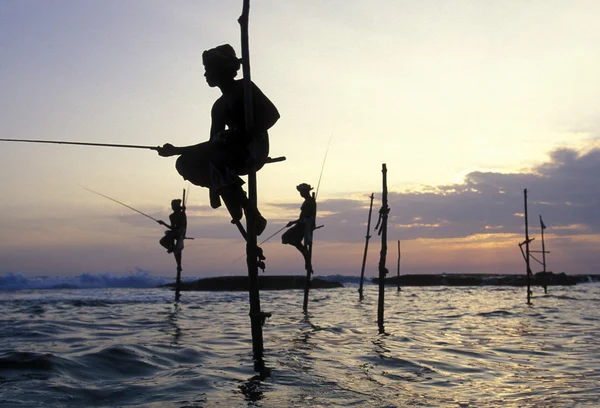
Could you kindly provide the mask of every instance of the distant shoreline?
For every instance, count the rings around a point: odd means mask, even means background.
[[[527,286],[527,278],[525,274],[514,275],[502,274],[440,274],[424,275],[411,274],[399,276],[400,286]],[[569,286],[581,283],[600,282],[600,275],[595,274],[587,275],[568,275],[565,273],[560,273],[556,274],[551,272],[538,272],[531,277],[530,282],[530,286],[541,286],[545,284],[548,286]],[[398,276],[393,276],[385,279],[385,285],[397,285],[398,281]],[[374,278],[372,283],[378,283],[380,279]]]
[[[399,276],[400,286],[526,286],[526,275],[470,274],[408,274]],[[223,276],[199,279],[194,281],[181,283],[181,291],[248,291],[248,276]],[[306,277],[301,275],[260,275],[259,280],[259,290],[297,290],[304,289],[306,282]],[[545,277],[547,286],[569,286],[581,283],[600,282],[600,274],[576,275],[568,275],[564,273],[555,274],[549,271]],[[326,279],[316,277],[311,279],[311,289],[328,289],[344,287],[343,278],[337,279],[330,277]],[[542,286],[544,277],[542,273],[538,273],[531,277],[531,286]],[[385,280],[385,285],[398,285],[398,277],[392,276]],[[365,284],[378,284],[378,278],[365,279]],[[175,284],[171,283],[163,286],[175,289]]]

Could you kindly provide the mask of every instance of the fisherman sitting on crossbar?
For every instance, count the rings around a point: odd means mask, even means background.
[[[210,140],[196,145],[177,147],[168,143],[158,148],[159,155],[164,157],[180,155],[176,163],[177,170],[184,178],[196,185],[209,188],[210,201],[212,208],[221,207],[221,197],[234,221],[239,221],[242,217],[242,209],[246,215],[250,211],[248,198],[242,187],[244,181],[238,176],[247,174],[254,167],[258,172],[268,159],[269,147],[268,130],[276,123],[280,116],[278,110],[253,82],[252,90],[254,117],[254,129],[245,130],[244,81],[235,79],[241,63],[231,45],[225,44],[204,52],[202,56],[207,84],[211,87],[217,87],[223,92],[213,105],[211,112]],[[267,221],[257,210],[255,229],[258,236],[264,231]]]

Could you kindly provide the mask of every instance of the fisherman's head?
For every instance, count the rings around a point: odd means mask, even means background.
[[[314,188],[309,185],[310,184],[304,183],[302,183],[298,185],[297,184],[296,188],[299,192],[301,196],[305,197],[309,196],[310,191]]]
[[[209,86],[213,87],[218,86],[224,82],[232,80],[236,76],[241,64],[240,59],[237,58],[235,51],[228,43],[214,48],[204,51],[202,55],[203,64],[205,68],[205,73],[204,75]]]
[[[182,200],[180,199],[173,199],[171,202],[171,206],[173,211],[178,211],[182,209],[181,202],[182,204]]]

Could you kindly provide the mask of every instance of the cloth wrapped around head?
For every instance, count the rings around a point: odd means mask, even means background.
[[[296,187],[299,192],[305,191],[309,191],[313,189],[309,184],[305,183],[302,183],[296,186]]]
[[[235,51],[232,46],[228,44],[224,44],[214,48],[204,51],[202,55],[203,64],[207,69],[211,69],[231,72],[235,74],[240,68],[241,64],[241,60],[237,58]]]

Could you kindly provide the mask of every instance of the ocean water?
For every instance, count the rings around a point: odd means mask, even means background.
[[[0,407],[474,407],[594,407],[600,404],[600,284],[593,283],[567,287],[550,287],[548,296],[535,287],[532,306],[525,305],[525,288],[495,287],[410,287],[397,294],[395,287],[386,288],[385,334],[377,328],[377,286],[367,284],[364,301],[359,302],[356,284],[340,289],[312,291],[307,315],[302,312],[303,291],[262,291],[261,299],[262,310],[274,313],[264,326],[266,372],[261,376],[254,371],[251,349],[248,294],[239,292],[183,292],[181,302],[173,304],[173,291],[120,281],[111,288],[97,284],[78,285],[15,283],[15,276],[6,278],[0,292]]]

